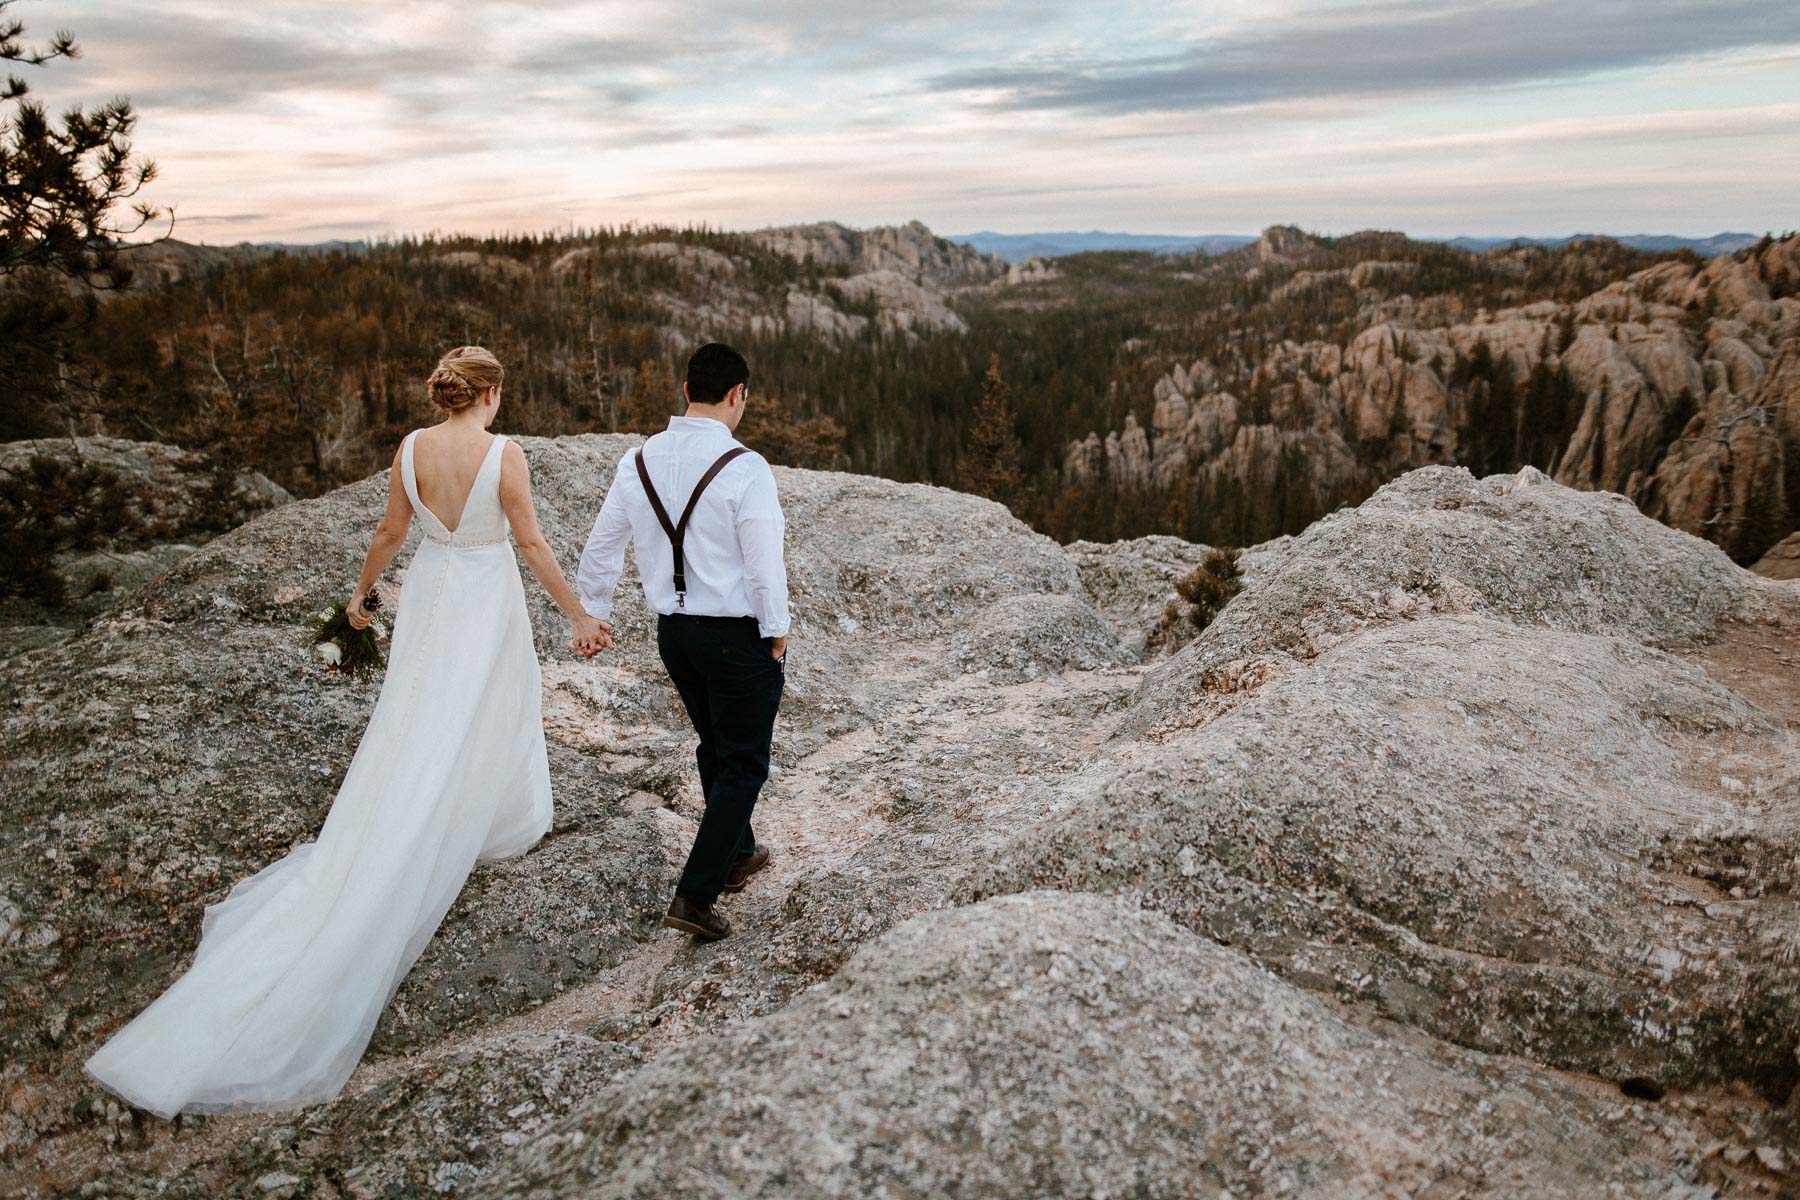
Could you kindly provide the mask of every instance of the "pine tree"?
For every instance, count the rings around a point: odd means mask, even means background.
[[[0,105],[16,106],[0,117],[0,278],[33,267],[49,269],[99,288],[119,288],[130,280],[130,271],[118,256],[124,239],[164,215],[162,210],[134,199],[157,174],[154,162],[135,157],[130,139],[138,118],[129,101],[119,97],[91,109],[73,108],[53,123],[40,103],[25,99],[30,89],[24,79],[14,74],[0,88]],[[57,32],[47,48],[35,49],[22,45],[23,25],[4,14],[17,0],[0,0],[0,61],[38,67],[57,59],[79,57],[80,49],[68,32]],[[120,220],[117,209],[129,202],[130,217]]]
[[[823,470],[842,470],[847,463],[843,448],[846,433],[842,425],[828,416],[801,419],[792,417],[780,397],[759,395],[751,397],[736,433],[739,440],[761,453],[771,462],[789,466]]]
[[[37,414],[34,419],[15,411],[0,422],[0,436],[11,438],[67,430],[84,407],[66,368],[71,333],[97,312],[92,291],[119,289],[130,282],[131,271],[120,255],[124,239],[164,214],[134,197],[156,176],[154,163],[134,156],[130,139],[137,117],[128,100],[119,97],[88,110],[76,105],[53,122],[42,105],[27,98],[29,85],[17,74],[0,83],[0,280],[8,284],[0,296],[0,378],[19,381],[15,396]],[[0,0],[0,63],[34,67],[79,56],[80,49],[69,33],[58,30],[46,48],[25,46],[23,23],[5,13],[17,0]],[[62,285],[64,277],[86,286],[73,292]],[[60,430],[43,419],[55,412]],[[128,203],[130,216],[120,217],[119,208]]]
[[[644,359],[636,369],[628,390],[619,403],[618,432],[653,434],[667,427],[670,416],[674,414],[678,389],[671,374],[653,359]]]
[[[1022,476],[1020,466],[1020,442],[1017,435],[1009,385],[1002,378],[997,355],[990,355],[989,365],[981,383],[981,394],[957,469],[956,486],[961,490],[984,496],[1011,507],[1022,499]]]

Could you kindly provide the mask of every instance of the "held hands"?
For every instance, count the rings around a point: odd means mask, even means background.
[[[602,651],[613,648],[612,627],[609,623],[583,613],[571,618],[571,634],[570,649],[585,658],[593,657]]]

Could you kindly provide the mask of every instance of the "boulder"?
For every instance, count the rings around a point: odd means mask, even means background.
[[[93,546],[56,553],[51,567],[65,585],[65,600],[56,606],[19,598],[0,603],[0,625],[38,628],[44,632],[9,638],[0,656],[54,641],[111,607],[193,551],[200,542],[293,499],[285,490],[257,472],[230,470],[204,454],[170,445],[114,438],[85,437],[31,440],[0,444],[0,476],[17,476],[43,460],[62,468],[89,467],[117,483],[123,502]]]
[[[1625,638],[1568,632],[1459,613],[1373,626],[1296,667],[1219,677],[1212,709],[1066,784],[1049,817],[1022,834],[964,894],[974,896],[1038,887],[1131,894],[1212,939],[1241,948],[1292,981],[1357,1002],[1458,1044],[1621,1080],[1643,1076],[1669,1087],[1742,1080],[1782,1097],[1795,1082],[1800,990],[1787,961],[1800,947],[1800,909],[1783,878],[1800,846],[1791,770],[1800,742],[1779,718],[1679,660]],[[1736,747],[1735,765],[1705,770],[1719,744]],[[1760,864],[1739,877],[1729,871],[1740,860]]]
[[[1038,593],[1007,596],[995,602],[956,636],[952,652],[960,671],[985,678],[1021,679],[1076,669],[1092,669],[1135,661],[1138,656],[1127,650],[1111,627],[1083,596]]]
[[[1507,621],[1579,632],[1614,634],[1658,644],[1710,636],[1725,621],[1768,613],[1769,593],[1714,546],[1647,519],[1624,497],[1560,487],[1534,469],[1478,480],[1462,468],[1427,467],[1389,483],[1358,508],[1335,511],[1299,535],[1255,587],[1247,588],[1194,643],[1150,673],[1141,688],[1134,728],[1184,724],[1208,702],[1210,681],[1227,667],[1261,661],[1307,659],[1364,626],[1435,613],[1472,612]]]
[[[1788,536],[1769,550],[1751,569],[1757,573],[1771,579],[1782,580],[1800,579],[1800,532]]]
[[[1173,582],[1193,571],[1210,548],[1166,535],[1153,535],[1109,543],[1077,541],[1063,547],[1077,565],[1089,600],[1124,644],[1143,656],[1149,638],[1156,629],[1167,606],[1180,600]]]

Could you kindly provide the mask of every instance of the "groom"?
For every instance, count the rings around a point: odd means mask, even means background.
[[[771,850],[755,841],[750,816],[768,772],[772,732],[783,689],[789,621],[783,547],[784,518],[770,465],[733,438],[747,399],[748,366],[742,355],[724,344],[708,343],[691,355],[682,389],[687,411],[621,460],[581,558],[577,584],[584,609],[601,622],[601,636],[581,649],[588,657],[611,645],[611,606],[628,538],[633,542],[646,601],[658,615],[658,650],[700,739],[696,755],[705,803],[704,815],[663,924],[712,941],[729,935],[730,923],[713,907],[721,892],[735,893],[771,861]]]

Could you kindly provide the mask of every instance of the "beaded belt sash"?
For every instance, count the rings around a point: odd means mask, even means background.
[[[426,529],[425,536],[428,540],[441,544],[458,548],[474,548],[502,544],[508,540],[509,532],[503,532],[496,536],[483,539],[463,538],[453,534],[448,537],[440,536]]]

